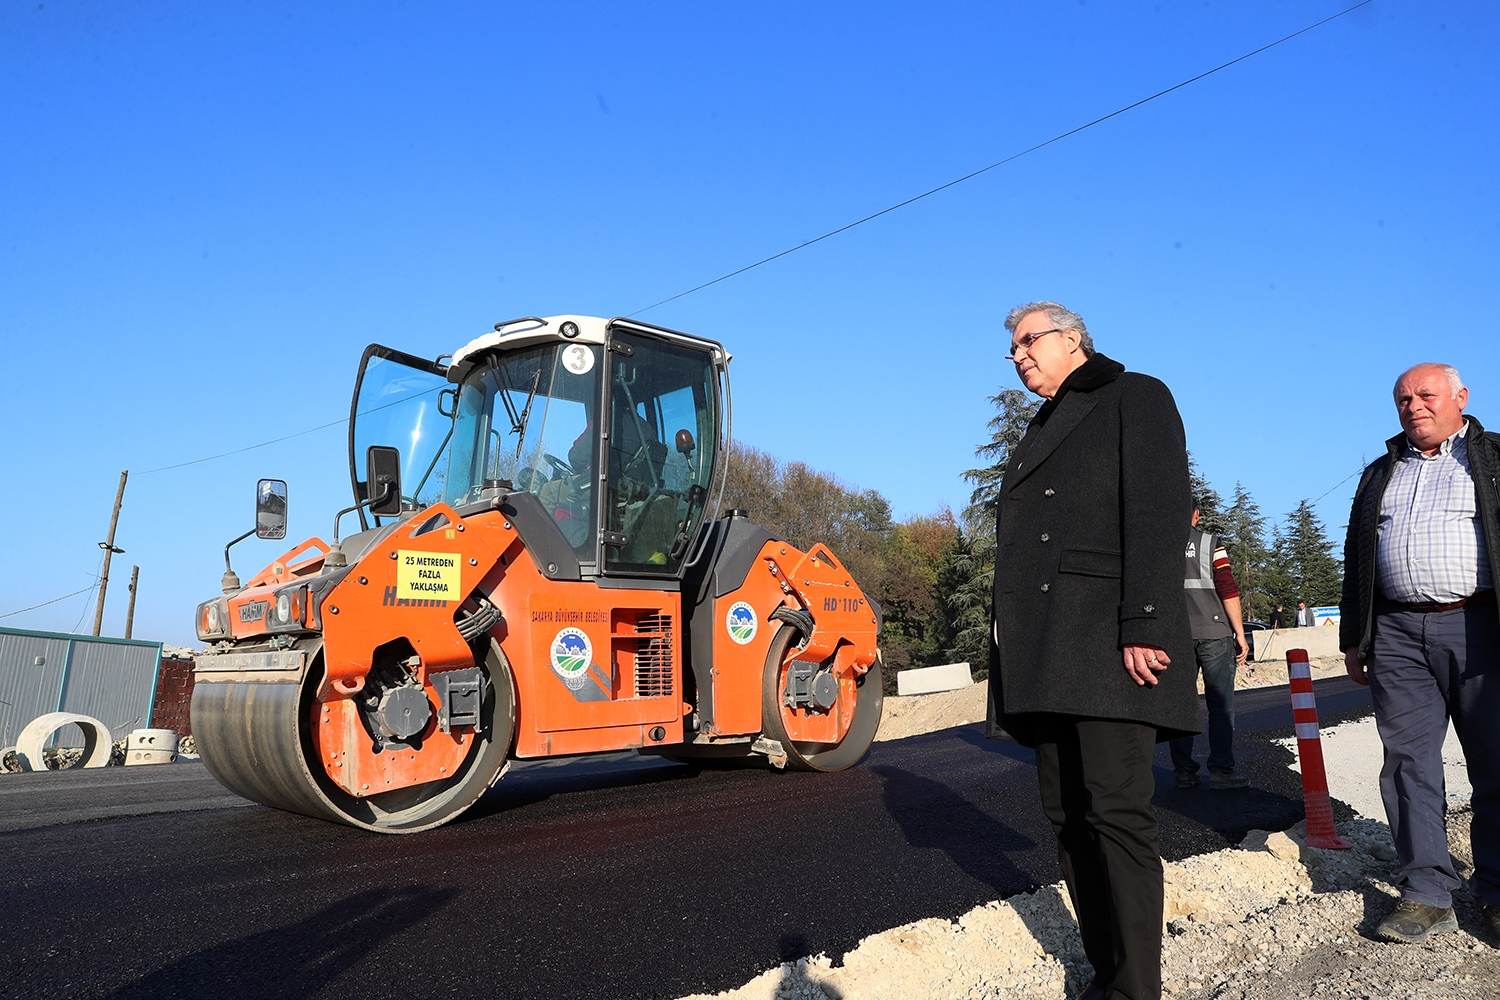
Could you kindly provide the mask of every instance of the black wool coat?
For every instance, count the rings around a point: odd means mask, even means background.
[[[1203,731],[1196,689],[1196,660],[1187,617],[1182,556],[1191,522],[1191,500],[1184,429],[1171,393],[1160,380],[1133,372],[1097,353],[1070,375],[1053,399],[1045,403],[1010,457],[998,500],[990,685],[990,736],[999,736],[1001,727],[1025,746],[1035,745],[1030,732],[1037,712],[1140,722],[1156,726],[1158,741]],[[1137,684],[1124,669],[1121,648],[1128,642],[1162,647],[1172,661],[1154,686]]]

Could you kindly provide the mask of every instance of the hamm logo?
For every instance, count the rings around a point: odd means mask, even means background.
[[[734,604],[728,609],[725,622],[730,638],[737,644],[747,644],[755,638],[758,630],[758,620],[753,608],[746,602],[741,601]]]
[[[550,652],[550,662],[553,669],[571,690],[581,690],[587,679],[587,670],[592,658],[592,649],[588,635],[578,628],[568,627],[558,632],[551,645]]]

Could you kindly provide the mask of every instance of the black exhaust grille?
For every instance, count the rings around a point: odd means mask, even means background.
[[[672,616],[653,613],[641,615],[636,621],[637,647],[635,657],[635,696],[641,698],[669,696],[673,695]]]

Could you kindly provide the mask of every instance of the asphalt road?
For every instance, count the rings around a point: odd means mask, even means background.
[[[523,998],[668,998],[735,987],[781,960],[822,951],[839,955],[870,934],[922,917],[958,915],[977,904],[1059,880],[1051,836],[1037,803],[1031,752],[968,727],[876,745],[860,766],[835,775],[708,770],[625,756],[517,767],[460,820],[428,833],[402,837],[375,835],[254,805],[226,794],[198,764],[11,775],[0,779],[0,997],[293,997],[363,995]],[[1238,692],[1240,767],[1253,778],[1246,791],[1177,790],[1163,746],[1156,760],[1163,854],[1171,860],[1232,845],[1251,828],[1282,829],[1301,817],[1300,785],[1286,750],[1269,741],[1291,732],[1286,688]],[[1323,724],[1367,712],[1368,692],[1337,678],[1317,683]]]

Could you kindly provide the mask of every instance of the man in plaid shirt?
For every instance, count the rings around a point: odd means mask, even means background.
[[[1451,894],[1462,885],[1448,851],[1442,748],[1450,718],[1462,744],[1473,789],[1471,840],[1474,868],[1470,886],[1491,934],[1500,939],[1500,656],[1500,618],[1493,589],[1500,570],[1500,437],[1463,414],[1469,394],[1452,366],[1423,363],[1402,374],[1393,392],[1403,433],[1387,441],[1388,453],[1366,468],[1353,502],[1346,541],[1340,636],[1350,677],[1371,687],[1376,723],[1386,752],[1380,788],[1399,859],[1394,878],[1403,899],[1375,931],[1382,939],[1414,943],[1457,927]]]

